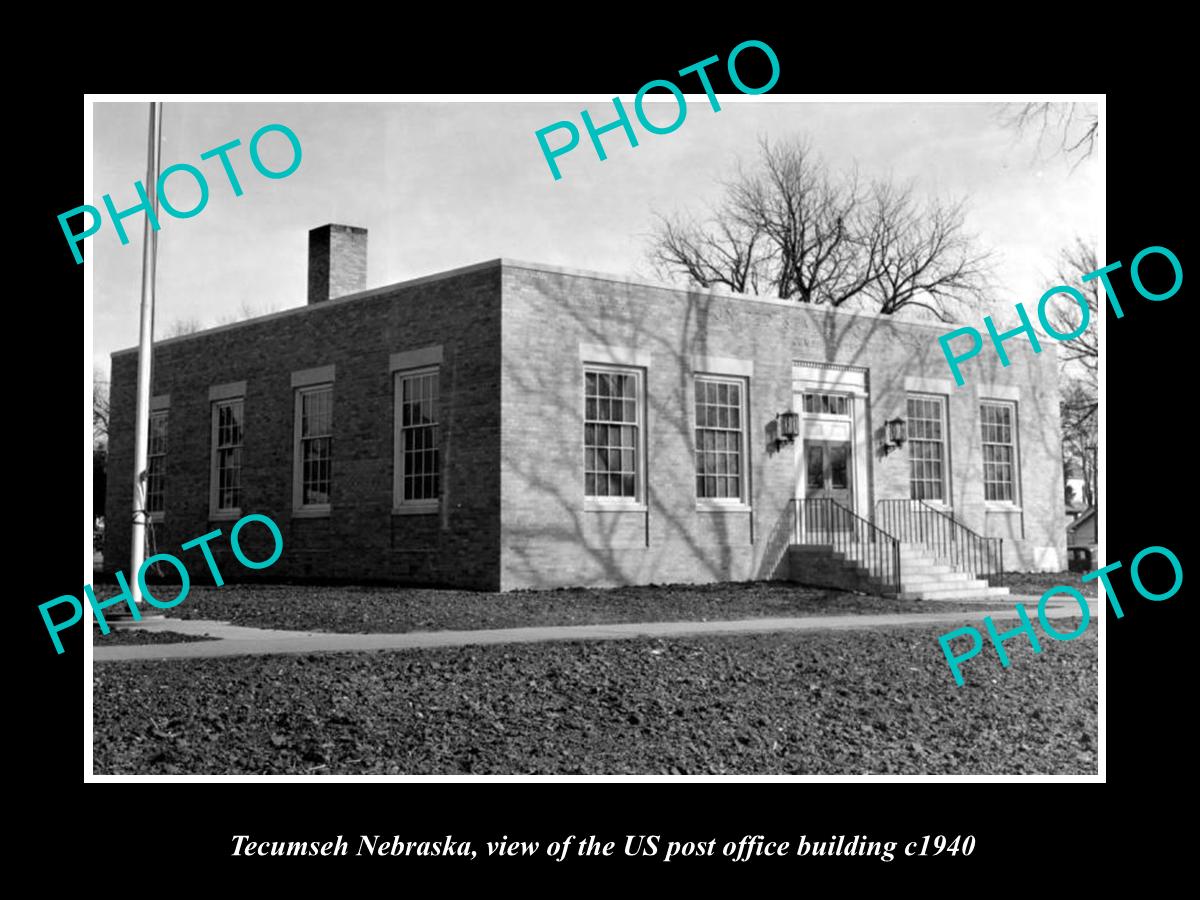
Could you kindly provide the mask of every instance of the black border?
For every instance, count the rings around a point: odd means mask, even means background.
[[[725,866],[698,861],[671,869],[621,858],[557,868],[544,862],[475,866],[472,872],[493,880],[531,866],[592,879],[631,868],[639,880],[697,874],[710,883],[746,884],[754,874],[849,875],[857,880],[902,871],[935,879],[969,870],[1017,880],[1023,857],[1050,852],[1069,863],[1087,847],[1098,848],[1119,823],[1096,785],[919,783],[900,786],[841,784],[457,784],[347,785],[207,784],[202,791],[163,784],[81,784],[82,633],[71,632],[61,658],[49,647],[35,604],[79,589],[77,499],[60,474],[78,467],[80,385],[74,338],[57,353],[65,306],[79,301],[82,272],[65,252],[55,215],[81,203],[79,146],[83,95],[66,87],[27,105],[19,115],[38,139],[23,180],[38,267],[16,295],[24,299],[12,333],[23,338],[13,361],[37,379],[17,392],[16,421],[37,425],[38,447],[18,481],[17,598],[28,643],[17,694],[20,754],[35,777],[29,836],[48,850],[70,831],[110,848],[109,859],[133,866],[138,880],[188,871],[300,883],[339,883],[352,860],[237,860],[229,857],[231,834],[308,839],[365,833],[452,834],[481,841],[502,833],[545,842],[565,834],[597,834],[621,843],[625,834],[698,835],[725,839],[761,833],[775,840],[842,832],[898,839],[930,833],[975,833],[979,848],[970,860],[867,866],[837,859],[822,867],[766,862]],[[632,94],[643,83],[754,37],[769,42],[782,62],[776,92],[870,90],[965,91],[966,72],[978,73],[974,90],[1030,88],[1030,69],[1013,56],[1022,44],[1038,42],[1014,22],[1002,22],[984,46],[961,35],[920,43],[892,33],[820,61],[811,54],[832,36],[815,22],[776,30],[724,23],[703,38],[624,25],[585,39],[579,27],[497,43],[480,35],[474,44],[427,32],[388,54],[365,46],[353,62],[313,65],[310,45],[270,51],[260,65],[289,63],[296,77],[278,90],[469,91],[483,72],[490,92]],[[1170,547],[1190,572],[1181,518],[1188,513],[1187,412],[1189,338],[1184,291],[1159,304],[1137,298],[1126,281],[1116,280],[1126,317],[1108,316],[1108,476],[1102,488],[1110,559],[1126,561],[1151,543]],[[1162,604],[1141,600],[1132,593],[1126,570],[1114,577],[1126,618],[1107,618],[1107,776],[1113,787],[1152,796],[1191,766],[1183,735],[1191,694],[1183,663],[1190,654],[1171,639],[1187,639],[1184,591]],[[1174,130],[1182,102],[1151,86],[1107,94],[1108,259],[1128,261],[1146,245],[1169,246],[1187,269],[1183,227],[1186,142]],[[1105,51],[1075,43],[1064,57],[1034,59],[1065,64],[1053,73],[1057,90],[1095,88],[1113,79],[1090,70],[1086,56]],[[353,861],[355,874],[371,871],[401,886],[417,871],[460,878],[472,873],[445,860],[414,867],[412,859]],[[190,90],[234,91],[260,79],[237,74],[191,81]],[[1143,820],[1121,838],[1143,847],[1162,836],[1154,821]],[[178,90],[151,71],[145,88]],[[24,248],[10,244],[12,266],[23,268]],[[551,11],[543,29],[560,25]]]

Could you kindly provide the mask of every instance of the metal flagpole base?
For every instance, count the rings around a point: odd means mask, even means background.
[[[110,615],[106,610],[105,619],[111,631],[128,630],[139,628],[145,624],[159,624],[166,621],[165,612],[152,606],[146,605],[140,609],[141,619],[135,619],[127,608],[123,607],[118,613],[115,609]],[[98,625],[94,623],[94,628],[98,631]]]

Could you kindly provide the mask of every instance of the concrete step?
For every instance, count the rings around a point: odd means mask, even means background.
[[[986,580],[970,579],[964,574],[960,573],[962,577],[956,580],[916,579],[910,579],[902,575],[901,580],[901,585],[904,591],[973,590],[978,590],[988,587]]]
[[[902,590],[899,599],[939,601],[978,600],[998,600],[1009,596],[1006,588],[979,587],[967,589],[943,589],[916,591]]]
[[[803,566],[806,560],[828,560],[836,563],[868,590],[873,585],[883,596],[938,601],[1001,599],[1010,595],[1009,588],[993,588],[972,573],[957,569],[932,557],[922,545],[902,545],[900,555],[901,585],[899,591],[884,591],[884,576],[890,576],[894,559],[890,549],[882,549],[873,545],[855,544],[836,550],[830,545],[790,545],[789,554],[798,566]],[[883,567],[883,573],[872,573],[870,563]]]
[[[916,562],[901,560],[901,571],[904,576],[910,574],[922,576],[934,576],[953,573],[960,571],[948,565],[938,564],[932,561],[922,561]],[[850,557],[852,558],[865,559],[869,558],[875,561],[881,561],[885,564],[890,565],[892,561],[887,555],[880,557]]]
[[[982,590],[988,586],[988,582],[978,580],[978,578],[971,578],[971,580],[953,581],[911,581],[901,575],[900,580],[900,588],[909,592],[927,593],[932,592],[948,593],[952,590],[957,590],[961,593],[965,590]]]
[[[916,571],[906,568],[901,568],[901,580],[914,579],[912,580],[957,582],[971,580],[975,577],[967,572],[950,570],[938,572]]]

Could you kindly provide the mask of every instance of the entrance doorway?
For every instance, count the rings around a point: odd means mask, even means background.
[[[854,462],[852,432],[853,399],[844,393],[825,391],[806,391],[802,396],[803,472],[805,519],[810,538],[853,530],[854,492]]]
[[[796,360],[793,364],[793,409],[800,413],[801,423],[795,458],[795,495],[800,513],[797,517],[798,539],[803,543],[827,543],[838,545],[852,539],[862,524],[859,519],[869,521],[871,498],[868,451],[870,446],[867,377],[866,369]]]

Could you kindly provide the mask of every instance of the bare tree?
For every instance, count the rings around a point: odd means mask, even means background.
[[[244,300],[236,311],[225,314],[217,319],[215,325],[220,326],[233,324],[262,316],[277,311],[277,307],[273,305],[259,306]]]
[[[793,140],[772,145],[764,139],[760,141],[761,163],[758,171],[748,175],[743,172],[727,188],[731,215],[744,228],[758,231],[766,238],[762,262],[767,268],[770,289],[780,298],[838,306],[862,291],[872,276],[868,258],[862,254],[855,223],[865,198],[855,171],[840,179],[831,175],[807,141]]]
[[[1084,283],[1080,281],[1082,275],[1096,271],[1099,267],[1094,246],[1078,237],[1074,245],[1061,251],[1058,264],[1058,283],[1075,287],[1084,295],[1088,310],[1088,325],[1079,336],[1060,341],[1060,360],[1067,371],[1080,375],[1090,387],[1094,404],[1098,381],[1098,318],[1100,314],[1100,279]],[[1049,315],[1050,323],[1059,334],[1070,334],[1078,328],[1082,321],[1083,311],[1079,304],[1061,297],[1056,299]]]
[[[190,317],[186,319],[177,319],[172,321],[165,329],[162,337],[167,338],[181,337],[199,332],[205,327],[200,319],[194,317]]]
[[[855,169],[839,174],[830,172],[807,141],[796,139],[775,143],[762,139],[757,167],[748,172],[740,167],[735,178],[724,184],[724,196],[703,223],[684,216],[658,216],[648,255],[660,278],[680,278],[702,287],[723,286],[740,293],[768,293],[798,302],[839,306],[853,301],[890,315],[908,307],[923,308],[944,319],[946,299],[972,297],[983,293],[986,255],[976,249],[974,238],[965,231],[963,205],[917,201],[913,185],[897,186],[888,179],[865,185]]]
[[[1063,386],[1060,410],[1064,467],[1079,472],[1084,482],[1081,500],[1086,506],[1095,506],[1098,497],[1097,464],[1098,416],[1098,318],[1101,309],[1099,279],[1081,284],[1079,276],[1099,269],[1095,247],[1079,237],[1073,245],[1061,251],[1058,262],[1058,283],[1075,287],[1084,295],[1088,310],[1088,325],[1079,335],[1059,342],[1059,366]],[[1055,300],[1048,317],[1055,331],[1066,334],[1076,331],[1082,322],[1083,311],[1079,304],[1062,297]]]
[[[93,437],[94,445],[101,446],[106,445],[109,431],[110,411],[109,383],[102,369],[95,368],[93,374]]]
[[[1095,506],[1098,498],[1097,470],[1098,466],[1098,419],[1094,388],[1077,378],[1070,378],[1065,382],[1060,407],[1064,469],[1073,469],[1080,473],[1084,481],[1081,500],[1087,506]]]
[[[105,514],[106,477],[107,469],[107,445],[110,423],[110,384],[104,371],[97,366],[93,371],[93,459],[92,463],[93,479],[93,515],[101,520]],[[103,530],[93,531],[94,549],[99,549]]]
[[[867,249],[874,275],[865,288],[874,308],[885,314],[893,314],[906,307],[924,308],[942,319],[952,318],[958,304],[987,300],[989,255],[981,250],[965,226],[965,202],[948,203],[935,199],[918,201],[913,184],[898,186],[891,182],[877,182],[872,188],[872,203],[866,218],[870,234]]]
[[[193,317],[173,320],[167,327],[162,337],[171,338],[191,335],[211,327],[218,327],[233,324],[279,311],[275,304],[260,306],[243,301],[238,309],[218,317],[212,325],[207,325],[200,319]]]
[[[737,293],[758,293],[764,273],[763,245],[767,242],[760,229],[752,226],[742,226],[726,209],[712,217],[711,231],[690,219],[660,216],[650,259],[658,272],[676,270],[684,274],[690,282],[706,288],[720,284]]]
[[[1021,135],[1036,134],[1039,151],[1048,144],[1052,153],[1060,152],[1077,165],[1094,154],[1098,135],[1098,109],[1092,103],[1044,103],[1004,104],[998,114],[1001,123],[1011,128]]]

